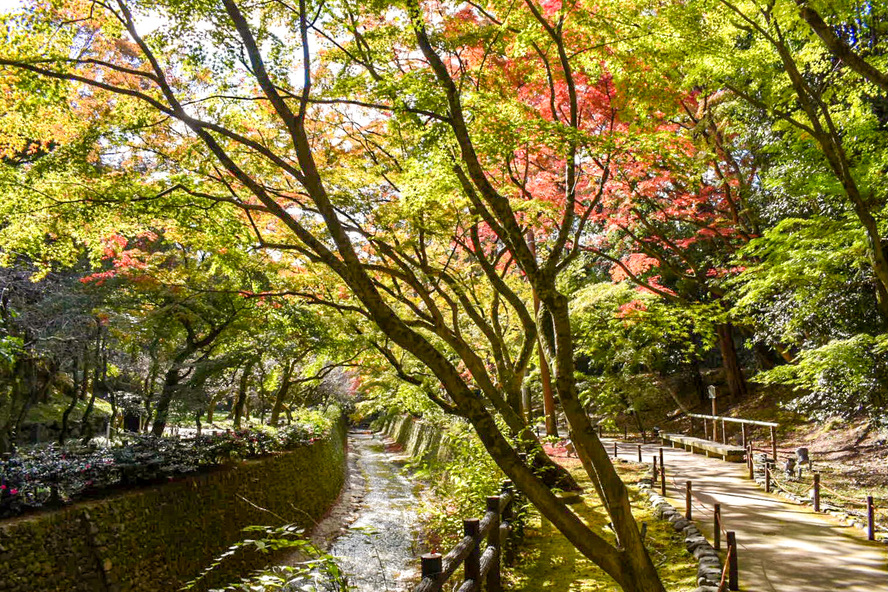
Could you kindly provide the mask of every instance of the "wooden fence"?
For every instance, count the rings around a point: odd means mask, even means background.
[[[423,555],[421,559],[422,569],[422,580],[414,592],[439,592],[460,566],[464,565],[463,583],[457,588],[457,592],[469,592],[480,591],[484,583],[488,592],[502,592],[501,571],[503,552],[510,533],[513,516],[512,506],[515,498],[515,494],[511,482],[507,480],[503,485],[501,495],[487,497],[487,511],[481,520],[475,518],[463,520],[464,537],[450,552],[443,556],[436,553]],[[482,553],[481,542],[486,538],[487,545]]]
[[[741,425],[741,442],[743,447],[746,448],[749,441],[748,428],[749,425],[765,427],[769,428],[770,441],[772,453],[772,457],[776,459],[777,452],[776,429],[779,425],[778,423],[744,419],[714,415],[692,414],[686,414],[691,420],[691,435],[695,435],[695,428],[694,419],[701,419],[703,424],[704,438],[718,442],[718,424],[720,421],[721,427],[721,443],[727,444],[727,431],[726,424],[731,423],[736,423]],[[708,427],[710,421],[712,423],[711,438]]]

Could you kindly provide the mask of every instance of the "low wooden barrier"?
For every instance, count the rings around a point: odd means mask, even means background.
[[[744,448],[723,444],[681,434],[665,433],[659,435],[664,443],[669,442],[675,448],[676,444],[691,452],[701,452],[705,453],[707,457],[715,456],[729,462],[741,462],[745,459],[746,451]]]
[[[462,563],[464,567],[463,583],[457,588],[457,592],[473,592],[482,590],[482,583],[488,592],[502,592],[501,573],[501,565],[505,544],[511,531],[512,507],[515,495],[511,482],[507,481],[503,485],[501,495],[487,497],[487,511],[481,520],[476,518],[463,520],[464,538],[445,556],[436,553],[423,555],[421,559],[422,571],[422,580],[414,592],[439,592]],[[486,536],[487,545],[482,554],[480,545]]]
[[[741,424],[741,443],[744,450],[749,442],[748,431],[748,426],[751,425],[755,426],[768,427],[773,458],[777,459],[776,434],[776,428],[780,426],[778,423],[719,416],[715,415],[691,414],[687,414],[692,421],[691,426],[692,436],[694,432],[694,426],[693,419],[699,419],[703,420],[704,435],[705,439],[717,442],[718,438],[718,422],[721,422],[721,438],[722,444],[727,444],[727,430],[726,425],[729,423]],[[712,433],[710,434],[708,429],[708,425],[711,420],[712,424]]]

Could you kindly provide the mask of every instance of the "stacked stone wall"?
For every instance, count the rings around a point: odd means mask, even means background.
[[[102,499],[79,503],[60,510],[0,522],[0,592],[150,592],[176,590],[212,563],[213,559],[231,545],[248,537],[241,529],[251,525],[281,526],[285,521],[309,529],[336,501],[345,477],[345,424],[338,421],[330,435],[309,445],[261,459],[250,460],[204,474],[145,489],[135,490]],[[267,564],[270,556],[248,551],[225,560],[220,569],[206,583],[213,587]]]

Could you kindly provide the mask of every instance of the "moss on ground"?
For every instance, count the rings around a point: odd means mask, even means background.
[[[583,556],[548,521],[532,510],[528,519],[525,539],[520,549],[515,565],[506,572],[507,589],[516,592],[569,592],[620,591],[619,585],[599,568]],[[691,590],[696,587],[696,561],[684,548],[683,535],[675,531],[667,522],[657,519],[637,489],[630,485],[630,495],[637,521],[648,523],[647,545],[666,589],[674,592]],[[590,481],[576,459],[558,458],[559,462],[568,468],[584,489],[581,503],[571,506],[580,518],[613,543],[613,534],[606,526],[609,520],[594,492]],[[642,476],[644,466],[620,461],[616,468],[626,483],[635,483]]]
[[[49,402],[36,404],[30,409],[24,423],[43,424],[61,423],[63,414],[70,404],[70,398],[57,395],[51,398]],[[94,402],[93,417],[98,418],[111,417],[111,406],[109,402],[97,398]],[[82,400],[77,402],[69,417],[69,421],[74,422],[80,421],[88,405],[88,400]]]

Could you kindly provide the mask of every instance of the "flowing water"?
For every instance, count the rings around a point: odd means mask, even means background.
[[[356,464],[365,481],[365,494],[353,512],[356,518],[332,544],[329,553],[339,558],[343,571],[348,574],[350,585],[358,592],[406,592],[414,587],[418,578],[419,552],[416,543],[417,518],[415,509],[418,502],[412,483],[392,460],[393,455],[385,451],[383,443],[377,435],[364,432],[352,432],[349,437],[351,449],[356,458]]]

